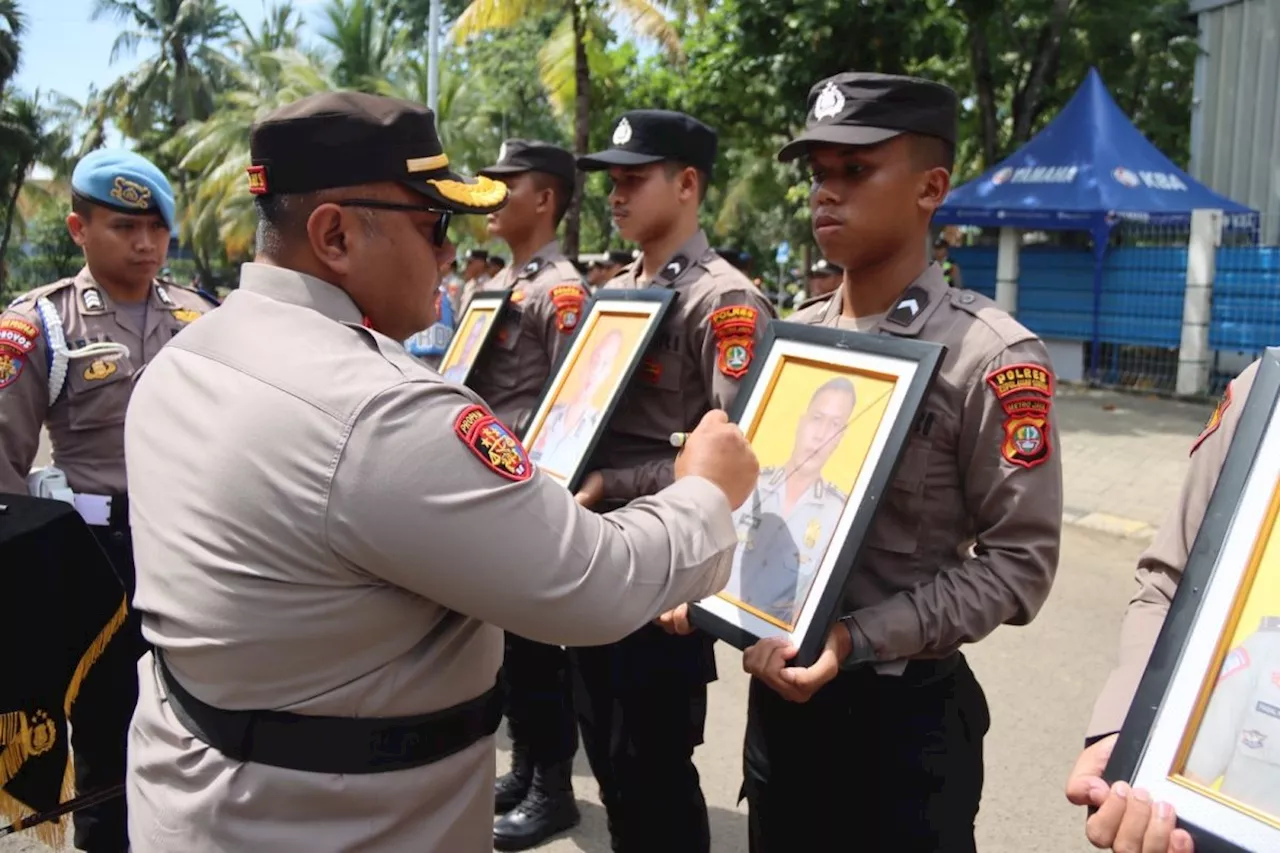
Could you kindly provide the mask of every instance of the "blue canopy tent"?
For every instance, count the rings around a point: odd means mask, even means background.
[[[1093,236],[1093,366],[1096,371],[1100,349],[1099,325],[1101,312],[1103,263],[1113,227],[1123,220],[1170,225],[1188,224],[1194,209],[1222,209],[1226,228],[1258,233],[1259,213],[1205,187],[1172,163],[1134,127],[1108,92],[1097,70],[1091,68],[1085,80],[1059,114],[1021,149],[974,180],[953,189],[936,214],[935,223],[1045,230],[1085,230]]]

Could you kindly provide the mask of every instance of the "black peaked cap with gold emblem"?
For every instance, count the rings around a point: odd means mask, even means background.
[[[507,200],[506,186],[485,177],[469,178],[452,171],[438,135],[433,111],[413,102],[357,92],[328,92],[307,97],[272,111],[252,127],[250,140],[251,160],[249,171],[250,192],[258,196],[301,193],[384,182],[400,183],[448,211],[466,214],[486,214],[502,208]]]
[[[481,176],[497,178],[534,171],[552,175],[569,194],[574,191],[577,176],[574,155],[568,150],[542,141],[518,139],[508,139],[501,144],[497,163],[479,170]]]
[[[717,155],[718,135],[711,127],[684,113],[665,110],[647,109],[627,111],[618,121],[611,136],[611,148],[578,158],[578,168],[584,171],[603,171],[615,166],[635,166],[664,161],[676,161],[695,168],[710,176]]]
[[[956,92],[946,85],[920,78],[875,73],[845,72],[823,80],[812,87],[808,100],[808,116],[805,130],[780,150],[778,160],[787,162],[805,154],[811,144],[873,145],[906,133],[933,136],[954,145],[957,136],[958,100]]]

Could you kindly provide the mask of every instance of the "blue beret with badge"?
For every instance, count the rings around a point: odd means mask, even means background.
[[[175,231],[175,203],[173,190],[167,178],[153,163],[136,153],[118,149],[100,149],[92,152],[80,160],[74,169],[71,184],[74,193],[93,203],[123,213],[140,214],[158,212],[171,231]]]

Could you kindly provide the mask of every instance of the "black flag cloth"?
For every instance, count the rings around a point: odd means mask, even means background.
[[[0,579],[3,583],[3,614],[0,618],[0,647],[5,673],[0,679],[0,815],[10,821],[55,807],[72,796],[74,783],[68,752],[68,719],[75,723],[76,699],[85,677],[126,619],[124,589],[88,526],[68,502],[0,493]],[[59,824],[49,824],[31,831],[52,842],[63,830]]]

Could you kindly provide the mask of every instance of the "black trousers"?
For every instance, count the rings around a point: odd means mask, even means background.
[[[749,803],[750,853],[789,853],[812,850],[911,853],[975,853],[974,827],[983,785],[983,738],[989,727],[988,706],[980,686],[961,654],[942,661],[912,662],[902,676],[879,676],[870,667],[841,674],[805,704],[788,702],[757,679],[751,681],[744,764],[743,792]]]
[[[130,609],[127,620],[85,678],[71,715],[71,742],[77,794],[87,794],[125,782],[127,733],[138,696],[137,661],[145,649],[138,616]],[[122,853],[128,846],[125,796],[121,795],[99,805],[74,812],[74,846],[89,853]],[[124,585],[130,604],[135,587],[132,545],[127,527],[119,522],[110,527],[91,527],[93,532]]]
[[[606,646],[572,649],[577,707],[584,748],[605,805],[614,853],[709,853],[710,834],[706,804],[693,758],[694,748],[703,742],[707,702],[707,682],[714,679],[714,667],[706,668],[713,640],[703,634],[675,638],[650,625],[620,642]]]
[[[525,749],[533,763],[544,766],[572,760],[578,746],[578,733],[573,704],[573,683],[570,675],[568,653],[559,646],[540,643],[507,632],[505,636],[505,653],[502,673],[507,685],[507,709],[508,731],[515,747]]]

